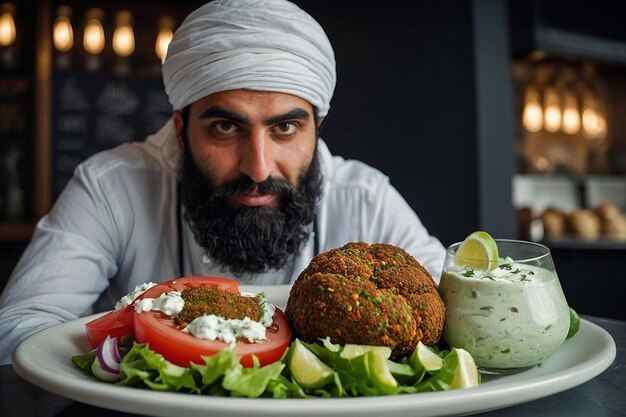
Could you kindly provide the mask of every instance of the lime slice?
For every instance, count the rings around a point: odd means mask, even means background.
[[[404,363],[395,362],[391,360],[387,359],[387,364],[392,375],[400,384],[405,385],[413,385],[422,375],[422,373],[417,373],[411,365]]]
[[[567,333],[567,338],[571,338],[572,337],[578,332],[580,325],[580,319],[576,311],[570,307],[570,322],[568,334]]]
[[[431,372],[435,372],[442,368],[443,362],[442,358],[437,355],[432,349],[425,345],[420,341],[409,358],[409,362],[417,373],[422,371]]]
[[[466,388],[478,386],[480,382],[480,377],[474,360],[470,353],[463,349],[458,348],[453,350],[450,354],[456,353],[458,360],[458,364],[456,369],[454,372],[454,377],[450,385],[454,389]]]
[[[375,351],[377,352],[386,359],[390,357],[392,351],[390,347],[384,346],[369,345],[357,344],[345,344],[340,354],[340,357],[346,359],[351,359],[358,356],[362,355],[370,351]]]
[[[291,345],[292,350],[289,362],[289,369],[293,377],[299,385],[305,388],[318,388],[323,386],[332,381],[334,376],[334,371],[317,357],[317,356],[308,349],[297,339]]]
[[[492,237],[486,232],[482,231],[475,231],[466,238],[459,247],[455,255],[454,262],[457,265],[462,265],[482,270],[494,270],[498,265],[498,248],[496,243]]]
[[[459,348],[453,348],[449,354],[444,358],[442,368],[429,380],[429,384],[435,386],[448,387],[452,389],[458,389],[478,386],[480,382],[480,377],[474,359],[466,350]]]
[[[393,394],[396,390],[398,383],[396,379],[393,376],[389,367],[387,358],[376,350],[369,350],[366,357],[367,363],[368,374],[372,382],[385,394]]]

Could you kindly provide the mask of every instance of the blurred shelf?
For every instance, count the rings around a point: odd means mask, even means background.
[[[622,20],[626,9],[626,3],[622,1],[610,1],[598,2],[559,0],[510,0],[509,4],[513,50],[519,53],[524,53],[540,51],[547,54],[588,59],[620,65],[626,64],[626,31]]]
[[[557,238],[546,238],[541,243],[552,249],[573,249],[596,250],[626,250],[626,240],[602,238],[592,239],[587,239],[569,236],[565,236]]]
[[[0,241],[29,241],[31,237],[34,230],[35,225],[30,223],[14,223],[0,222]]]

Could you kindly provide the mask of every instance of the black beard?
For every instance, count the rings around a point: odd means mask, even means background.
[[[300,176],[296,190],[287,180],[270,177],[261,183],[256,183],[244,175],[220,186],[214,186],[210,177],[199,168],[190,152],[187,139],[184,147],[181,171],[181,198],[184,209],[184,220],[188,223],[196,241],[208,254],[236,275],[240,275],[246,272],[259,273],[282,268],[292,256],[299,254],[302,246],[308,239],[316,205],[321,193],[321,174],[316,148],[311,164]],[[277,193],[280,197],[279,206],[274,209],[262,206],[233,208],[228,204],[227,196],[250,193],[256,186],[261,193]]]

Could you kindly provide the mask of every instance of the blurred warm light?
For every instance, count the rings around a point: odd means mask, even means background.
[[[94,8],[87,11],[87,22],[84,33],[83,40],[83,45],[86,51],[95,55],[100,53],[103,51],[105,44],[105,37],[103,27],[101,22],[104,14],[101,9]]]
[[[62,52],[68,52],[73,46],[74,41],[73,36],[73,29],[70,21],[71,13],[71,8],[68,6],[60,6],[58,9],[57,18],[53,27],[53,42],[56,49]]]
[[[174,23],[173,19],[168,16],[165,16],[160,19],[159,24],[159,32],[156,40],[155,47],[155,52],[157,56],[163,62],[166,56],[168,47],[173,37],[173,29]]]
[[[15,6],[9,3],[4,3],[0,8],[0,46],[8,46],[15,42],[16,38],[16,30],[14,18]]]
[[[580,118],[578,107],[578,102],[575,95],[572,91],[566,91],[563,96],[563,102],[562,129],[564,133],[571,134],[575,134],[579,132],[581,123]]]
[[[600,139],[605,139],[607,135],[607,124],[606,119],[603,114],[600,113],[598,116],[597,127],[597,138]]]
[[[583,112],[582,121],[583,128],[586,134],[591,137],[595,137],[598,131],[599,131],[599,127],[601,123],[598,116],[597,112],[592,108],[585,108]]]
[[[537,155],[532,157],[532,162],[536,170],[540,172],[544,172],[548,170],[550,167],[550,163],[548,159],[542,156]]]
[[[607,132],[607,124],[604,112],[600,104],[596,98],[591,96],[587,96],[584,101],[584,108],[582,116],[582,125],[585,136],[591,139],[602,139],[606,138]]]
[[[525,129],[530,132],[537,132],[541,130],[543,125],[543,114],[540,102],[539,93],[536,87],[532,86],[526,87],[525,102],[522,119]]]
[[[562,117],[561,111],[560,98],[557,89],[554,87],[546,87],[544,91],[544,129],[549,132],[556,132],[560,129]]]
[[[597,117],[598,117],[597,124],[597,138],[602,140],[607,138],[607,129],[606,110],[603,102],[598,100],[598,104]]]
[[[525,130],[532,133],[542,132],[549,133],[559,133],[584,137],[590,140],[598,140],[602,141],[608,137],[608,124],[604,88],[602,82],[595,73],[593,67],[582,67],[562,66],[556,71],[551,63],[534,69],[534,74],[526,73],[531,76],[526,80],[523,92],[524,96],[524,104],[522,118],[522,123]],[[543,135],[547,138],[551,135]]]
[[[113,35],[112,45],[115,53],[121,57],[126,57],[132,54],[135,49],[135,39],[132,24],[132,14],[127,11],[120,11],[117,15],[116,19],[117,25]]]

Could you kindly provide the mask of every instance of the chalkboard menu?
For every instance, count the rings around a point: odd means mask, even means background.
[[[16,40],[8,46],[0,46],[0,224],[19,224],[29,221],[33,211],[33,166],[34,106],[34,96],[33,57],[34,39],[32,31],[16,31]],[[15,26],[20,29],[25,23],[33,20],[34,12],[33,0],[24,0],[15,5],[14,12]]]
[[[53,133],[52,137],[53,197],[56,198],[68,182],[78,164],[97,152],[114,147],[125,142],[144,140],[146,136],[155,132],[171,117],[171,107],[164,92],[161,77],[152,78],[128,76],[124,77],[99,74],[59,72],[55,74],[53,89]]]
[[[33,90],[32,79],[27,75],[15,74],[0,76],[0,221],[19,222],[25,219],[30,202],[30,194],[26,192],[32,188],[32,162],[29,156],[31,152],[32,122],[32,98]]]

